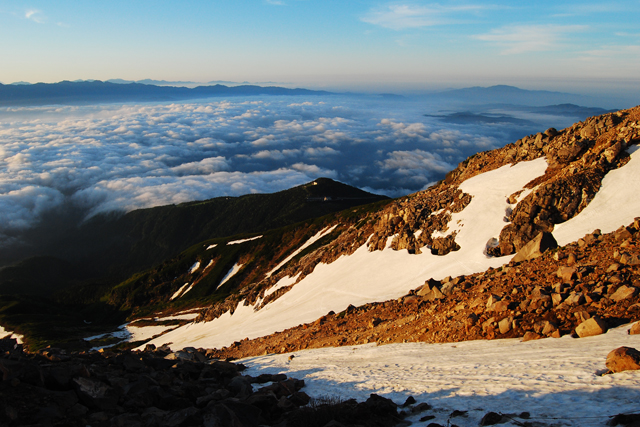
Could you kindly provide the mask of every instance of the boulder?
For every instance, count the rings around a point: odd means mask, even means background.
[[[446,297],[444,295],[432,280],[428,280],[422,288],[417,291],[417,295],[423,297],[423,299],[429,301],[439,299]]]
[[[640,370],[640,352],[633,348],[623,346],[612,351],[607,355],[606,362],[606,367],[613,373],[629,370]]]
[[[629,334],[632,335],[640,334],[640,322],[636,322],[629,330]]]
[[[600,319],[597,315],[588,319],[580,324],[576,328],[576,334],[581,338],[598,335],[606,333],[608,328],[606,322],[602,319]]]
[[[563,280],[563,283],[566,283],[570,281],[574,278],[576,272],[576,268],[574,267],[565,266],[561,266],[556,273],[557,277]]]
[[[551,233],[547,232],[541,232],[533,239],[524,245],[516,254],[512,260],[514,262],[520,262],[540,257],[545,251],[555,248],[558,246],[557,242]]]
[[[609,297],[612,300],[618,302],[622,300],[630,298],[636,295],[638,291],[638,289],[632,286],[622,285]]]
[[[501,320],[498,324],[499,328],[501,334],[505,334],[509,332],[512,328],[513,321],[513,317],[510,316]]]
[[[524,335],[522,341],[523,342],[529,341],[532,340],[536,340],[542,338],[539,334],[536,333],[531,331],[527,331]]]

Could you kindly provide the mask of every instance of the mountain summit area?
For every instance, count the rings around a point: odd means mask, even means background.
[[[210,236],[114,285],[96,287],[87,284],[65,287],[55,297],[59,308],[76,307],[75,314],[18,296],[2,296],[0,322],[7,329],[25,335],[26,345],[35,350],[50,343],[84,351],[75,355],[77,371],[68,375],[93,414],[96,407],[109,419],[126,414],[142,425],[142,409],[121,406],[137,386],[148,389],[205,375],[199,369],[209,363],[208,378],[216,378],[216,386],[207,391],[191,385],[177,409],[164,407],[158,417],[172,416],[179,411],[191,411],[177,425],[203,421],[213,411],[218,419],[238,417],[236,425],[285,422],[283,413],[306,405],[300,383],[271,375],[305,375],[319,391],[354,384],[354,390],[381,390],[396,400],[390,403],[374,393],[362,406],[390,421],[368,421],[363,411],[362,425],[408,425],[397,410],[405,397],[404,418],[420,424],[437,418],[438,422],[458,425],[488,425],[515,420],[513,425],[551,425],[566,406],[535,400],[544,378],[557,382],[559,402],[581,402],[587,418],[637,409],[637,376],[601,376],[604,360],[585,360],[611,343],[638,345],[638,326],[624,326],[640,319],[640,107],[595,116],[562,130],[551,128],[492,151],[481,152],[460,163],[446,178],[428,189],[394,200],[382,199],[370,205],[361,196],[335,194],[336,200],[354,201],[352,207],[286,223],[262,222],[262,229],[243,229],[243,234]],[[463,393],[471,402],[482,393],[501,396],[483,403],[515,411],[534,401],[545,420],[525,424],[530,414],[455,406],[445,398],[456,395],[455,405],[461,405]],[[47,307],[41,315],[63,319],[59,328],[35,326],[24,307]],[[501,389],[483,372],[488,363],[513,379],[512,389]],[[235,369],[218,360],[252,357],[242,361],[250,367],[250,379],[232,379]],[[563,353],[570,362],[553,361],[552,369],[539,359],[553,358],[552,348],[572,349]],[[358,419],[336,416],[320,426],[358,425]],[[101,377],[109,362],[130,374]],[[409,401],[406,390],[418,390],[430,403]],[[304,203],[330,203],[325,194],[309,194]],[[519,359],[486,344],[498,338]],[[622,386],[631,398],[611,397],[611,384]],[[60,359],[60,350],[39,350],[49,360]],[[438,345],[446,356],[423,360]],[[162,396],[149,395],[149,406],[164,405]],[[105,327],[127,316],[127,322],[107,333]],[[566,425],[604,425],[575,418]],[[162,364],[172,365],[172,374],[158,374]],[[198,229],[202,217],[191,216],[191,228]],[[101,348],[107,362],[88,350]],[[264,380],[259,398],[252,387]],[[304,189],[327,183],[319,180],[306,185]],[[436,364],[447,372],[435,372],[428,366]],[[308,425],[300,420],[281,425]],[[152,380],[135,377],[144,371]],[[94,357],[94,365],[79,360]],[[461,396],[447,390],[459,387]],[[393,371],[394,380],[382,374]]]

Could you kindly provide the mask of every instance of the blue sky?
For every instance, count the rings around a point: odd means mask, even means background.
[[[512,84],[527,88],[625,90],[640,83],[640,0],[609,2],[580,1],[494,2],[474,1],[406,1],[326,0],[120,1],[103,2],[57,1],[0,1],[0,59],[0,82],[53,82],[62,80],[119,78],[136,80],[144,78],[204,82],[215,80],[275,82],[285,85],[365,90],[382,89],[401,90],[500,84]]]

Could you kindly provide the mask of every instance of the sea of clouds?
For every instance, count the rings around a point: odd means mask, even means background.
[[[497,126],[446,126],[435,118],[425,116],[441,107],[410,100],[388,100],[374,97],[314,96],[193,101],[176,103],[8,108],[0,109],[0,240],[34,225],[49,213],[71,206],[84,212],[85,217],[108,211],[123,211],[217,197],[280,191],[322,177],[329,177],[376,193],[397,196],[420,190],[440,179],[460,162],[473,153],[494,148],[513,141],[516,133],[527,134],[528,130]]]

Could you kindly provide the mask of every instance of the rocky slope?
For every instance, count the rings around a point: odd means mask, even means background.
[[[541,233],[554,231],[555,226],[577,217],[597,195],[606,174],[624,167],[640,138],[640,107],[591,118],[560,131],[553,129],[524,138],[502,148],[473,155],[447,175],[446,179],[426,190],[393,201],[358,208],[240,240],[225,238],[203,242],[164,264],[128,280],[110,292],[111,303],[136,310],[139,317],[155,309],[203,307],[197,320],[199,338],[223,334],[219,340],[205,341],[218,348],[249,335],[252,339],[319,318],[324,305],[339,313],[350,304],[361,305],[400,296],[431,278],[440,279],[464,270],[462,299],[451,307],[436,305],[447,302],[421,302],[423,294],[407,298],[423,308],[428,305],[430,315],[412,313],[411,304],[389,301],[376,317],[416,325],[406,337],[387,332],[352,334],[342,342],[395,341],[417,336],[426,341],[466,339],[495,336],[500,328],[503,336],[515,336],[530,332],[571,333],[578,318],[573,311],[553,314],[523,305],[522,301],[542,298],[544,308],[554,307],[554,303],[581,292],[577,302],[593,304],[580,311],[580,321],[595,315],[612,319],[632,318],[632,312],[615,313],[619,302],[603,308],[596,305],[618,284],[607,285],[607,269],[615,263],[627,265],[598,249],[590,265],[579,265],[575,275],[590,277],[576,289],[570,279],[569,286],[556,285],[558,262],[548,263],[548,257],[522,266],[483,271],[509,263],[513,255]],[[188,332],[183,328],[153,342],[189,342]],[[496,231],[484,231],[487,214],[478,207],[500,214]],[[492,296],[503,315],[496,316],[479,295]],[[634,267],[628,267],[625,285],[633,286]],[[523,181],[497,190],[491,187],[502,181]],[[628,225],[638,213],[621,210],[630,218],[615,226]],[[628,247],[633,248],[636,228],[630,226]],[[304,306],[303,313],[288,315],[294,305]],[[492,279],[503,276],[509,283],[498,286]],[[478,242],[476,233],[494,237]],[[259,351],[282,351],[274,346]],[[559,257],[568,250],[565,246],[557,252]],[[540,288],[528,288],[538,279]],[[307,299],[318,298],[319,305]],[[329,338],[332,345],[341,340]]]
[[[640,219],[629,226],[604,235],[597,230],[575,243],[549,251],[537,258],[522,262],[512,262],[501,268],[466,276],[448,277],[441,281],[430,279],[421,287],[398,299],[355,307],[351,306],[341,313],[330,313],[316,321],[253,340],[242,340],[212,352],[217,357],[238,358],[271,353],[282,353],[314,348],[372,343],[428,342],[436,343],[483,339],[522,337],[526,340],[570,334],[585,336],[584,328],[593,327],[593,334],[605,332],[608,328],[640,319]]]
[[[238,285],[243,291],[229,297],[222,305],[212,307],[203,314],[200,320],[209,321],[234,308],[242,301],[246,306],[264,298],[268,290],[284,277],[297,277],[298,283],[321,263],[329,264],[346,255],[351,255],[365,243],[370,251],[399,250],[405,249],[411,254],[420,254],[423,250],[439,255],[445,255],[460,248],[456,241],[456,231],[447,230],[453,214],[463,211],[472,198],[458,189],[461,183],[473,177],[499,168],[505,165],[528,161],[543,157],[547,160],[548,166],[545,173],[527,184],[522,192],[509,195],[508,200],[510,206],[505,214],[506,223],[497,241],[487,242],[486,253],[493,256],[512,255],[542,231],[552,231],[554,226],[578,215],[594,197],[604,176],[610,171],[625,165],[629,158],[626,148],[640,142],[640,108],[631,109],[592,118],[560,131],[552,129],[519,140],[500,149],[476,154],[449,173],[444,181],[428,189],[397,200],[381,209],[358,216],[350,222],[343,221],[336,224],[340,232],[334,240],[281,269],[278,273],[253,283],[247,282]],[[269,301],[283,295],[290,287],[281,289]],[[386,248],[390,238],[390,247]]]

